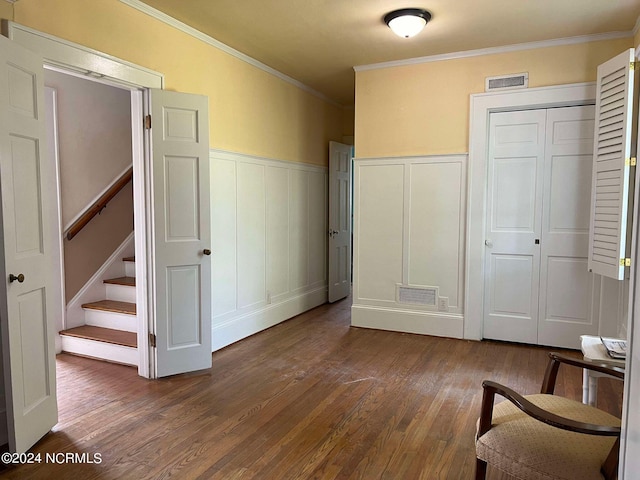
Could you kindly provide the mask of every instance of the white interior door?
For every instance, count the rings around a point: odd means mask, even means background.
[[[488,172],[488,198],[487,211],[485,269],[484,338],[529,343],[537,343],[538,304],[542,195],[542,170],[544,159],[546,113],[541,109],[521,112],[493,113],[490,117]]]
[[[599,320],[593,299],[598,293],[594,276],[587,268],[594,121],[595,111],[593,105],[492,114],[490,120],[490,142],[488,200],[484,338],[579,349],[580,335],[598,334]]]
[[[54,252],[52,247],[49,222],[55,220],[46,215],[45,205],[55,203],[55,173],[52,162],[46,161],[46,148],[44,118],[43,59],[0,35],[0,150],[0,179],[2,206],[2,250],[0,254],[0,268],[5,283],[0,292],[0,315],[6,396],[9,449],[18,452],[25,452],[57,423],[57,413],[53,311]]]
[[[593,313],[594,275],[588,271],[587,262],[589,237],[591,185],[595,108],[591,106],[548,109],[547,114],[546,141],[545,152],[540,284],[538,343],[542,345],[576,348],[580,347],[580,335],[598,335],[598,317]]]
[[[352,236],[351,213],[351,146],[330,141],[329,172],[329,261],[328,276],[329,280],[328,293],[328,302],[333,302],[346,297],[350,294],[351,282],[351,246]]]
[[[149,327],[156,337],[155,373],[160,377],[211,367],[211,256],[210,248],[208,100],[205,96],[151,89],[149,107],[152,123],[150,131],[152,151],[152,181],[153,201],[151,206],[154,226],[152,234],[151,284],[154,324]]]

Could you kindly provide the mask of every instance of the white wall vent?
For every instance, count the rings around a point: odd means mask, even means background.
[[[485,80],[485,91],[487,92],[497,90],[511,89],[528,88],[528,71],[523,73],[513,74],[500,76],[488,77]]]
[[[437,297],[437,287],[431,287],[409,286],[397,285],[397,299],[398,303],[418,305],[428,305],[435,306]]]

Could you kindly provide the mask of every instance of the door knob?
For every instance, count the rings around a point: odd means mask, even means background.
[[[204,249],[203,252],[203,254],[208,256],[211,255],[211,250],[207,249]]]
[[[18,276],[13,275],[15,274],[10,274],[9,277],[9,282],[11,283],[17,280],[19,283],[23,283],[25,278],[23,274],[19,274]]]
[[[486,246],[491,248],[493,245],[493,243],[491,239],[487,239],[486,238],[485,243]]]

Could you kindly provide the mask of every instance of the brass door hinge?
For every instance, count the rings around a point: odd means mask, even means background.
[[[621,258],[619,264],[622,268],[622,266],[629,267],[631,266],[631,258]]]
[[[633,157],[625,159],[625,166],[631,166],[635,167],[637,163],[637,159],[636,157]]]
[[[155,348],[156,346],[156,335],[153,333],[149,333],[149,343],[151,347]]]
[[[144,125],[145,129],[151,129],[151,115],[149,114],[150,115],[146,115],[144,119]]]

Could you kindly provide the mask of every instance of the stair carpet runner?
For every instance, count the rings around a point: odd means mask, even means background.
[[[135,257],[127,257],[123,259],[126,266],[125,276],[111,279],[107,279],[102,282],[106,285],[106,299],[81,305],[85,312],[85,325],[76,327],[61,331],[62,345],[63,352],[81,355],[129,365],[137,365],[137,332],[135,293],[135,277],[134,266]]]

